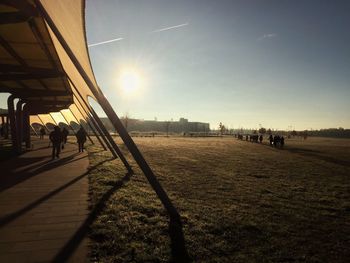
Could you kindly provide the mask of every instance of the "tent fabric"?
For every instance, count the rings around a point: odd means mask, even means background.
[[[45,106],[41,107],[43,113],[52,110],[57,110],[65,108],[73,103],[71,94],[71,90],[58,57],[45,23],[44,19],[35,10],[35,8],[30,1],[2,1],[0,4],[0,14],[3,18],[0,24],[0,92],[8,92],[15,95],[20,98],[25,102],[36,106],[36,112],[39,112],[38,105],[39,100],[44,102]],[[18,15],[11,18],[8,14],[15,14]]]
[[[49,32],[51,36],[54,45],[56,49],[58,55],[60,59],[62,65],[68,77],[68,81],[73,94],[75,94],[75,96],[81,96],[77,93],[79,92],[81,94],[85,101],[87,101],[88,96],[94,97],[93,93],[91,91],[87,85],[85,81],[66,52],[57,38],[50,28],[49,27]],[[78,88],[78,92],[76,91]]]
[[[47,22],[39,7],[43,8],[56,27],[92,83],[96,91],[100,92],[95,79],[91,65],[86,41],[85,28],[85,0],[62,0],[58,1],[46,0],[24,0],[8,1],[0,2],[0,14],[16,13],[20,15],[20,20],[11,18],[7,21],[0,20],[0,92],[9,92],[30,105],[30,114],[40,114],[43,120],[52,122],[51,118],[43,117],[50,112],[57,112],[68,108],[75,103],[74,97],[83,98],[83,103],[88,105],[88,97],[95,97],[57,37]],[[73,107],[74,116],[82,115],[77,109]],[[87,119],[88,116],[80,116]]]
[[[73,52],[75,56],[79,61],[82,66],[90,79],[97,88],[97,84],[93,72],[91,65],[88,51],[87,47],[85,29],[85,0],[62,0],[58,1],[46,0],[40,0],[40,4],[41,3],[68,45]],[[51,32],[51,38],[53,35]],[[55,47],[57,48],[56,42]]]

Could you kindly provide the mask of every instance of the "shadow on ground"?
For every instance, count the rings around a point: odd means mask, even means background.
[[[65,164],[79,160],[82,158],[87,158],[86,156],[78,158],[74,158],[80,153],[75,153],[60,159],[51,160],[51,157],[29,157],[17,156],[5,162],[0,163],[1,164],[2,174],[0,177],[0,192],[12,187],[28,179],[41,173],[58,167]],[[34,165],[30,165],[34,163]]]

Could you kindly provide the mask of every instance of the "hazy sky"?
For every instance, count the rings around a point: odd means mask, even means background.
[[[350,128],[350,1],[329,0],[325,1],[265,0],[226,0],[106,0],[100,1],[88,0],[86,6],[86,17],[88,44],[94,44],[115,39],[115,41],[89,47],[92,64],[98,83],[120,116],[128,113],[130,117],[148,119],[169,120],[184,117],[194,121],[210,122],[212,128],[216,128],[220,121],[232,128],[243,127],[255,128],[261,124],[265,127],[286,129],[291,126],[298,130],[314,128],[339,127]],[[118,77],[121,71],[133,67],[143,79],[141,88],[128,94],[123,91]]]

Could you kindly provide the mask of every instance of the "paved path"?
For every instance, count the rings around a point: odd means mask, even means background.
[[[0,162],[0,262],[88,262],[88,241],[86,237],[86,223],[88,215],[88,179],[86,174],[89,162],[86,153],[77,153],[77,146],[73,144],[67,144],[59,159],[51,160],[51,151],[48,147],[48,140],[41,141],[35,140],[34,149],[18,157]]]

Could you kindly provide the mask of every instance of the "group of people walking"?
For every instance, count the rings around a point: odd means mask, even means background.
[[[263,135],[254,134],[252,135],[243,135],[239,134],[234,136],[238,138],[238,139],[243,140],[254,142],[258,143],[258,142],[262,143],[263,139]],[[285,139],[284,138],[283,136],[275,135],[270,135],[269,138],[270,145],[276,147],[283,148]]]
[[[239,134],[236,136],[236,135],[234,136],[241,140],[244,140],[258,143],[258,142],[262,143],[263,139],[263,136],[261,135],[259,136],[258,134],[248,135],[244,135],[246,136]]]
[[[285,139],[284,138],[283,136],[276,135],[274,136],[270,135],[269,137],[269,141],[271,146],[283,148]]]
[[[60,153],[62,148],[64,150],[64,146],[67,142],[67,138],[69,133],[67,129],[65,127],[61,130],[59,126],[55,126],[53,131],[49,133],[49,139],[52,144],[52,159],[59,158]],[[83,127],[80,127],[80,128],[76,134],[77,141],[79,150],[79,152],[83,152],[84,150],[84,144],[86,141],[87,135]],[[40,129],[40,138],[44,139],[45,132],[44,128]],[[42,130],[43,129],[44,133]]]

